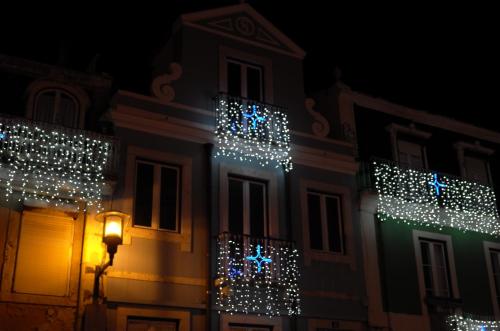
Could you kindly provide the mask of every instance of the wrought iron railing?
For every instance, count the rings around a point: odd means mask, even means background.
[[[216,285],[218,289],[217,304],[221,310],[232,312],[240,312],[247,313],[251,312],[260,313],[272,316],[283,314],[295,315],[300,313],[300,305],[298,283],[299,272],[297,259],[298,253],[293,241],[256,237],[226,233],[218,235],[218,260]]]
[[[286,110],[282,107],[239,97],[235,97],[220,93],[215,99],[216,121],[216,135],[218,139],[217,143],[221,154],[242,158],[256,159],[263,165],[271,163],[283,166],[289,171],[291,165],[290,148],[290,135],[286,113]]]
[[[21,199],[32,198],[48,202],[53,201],[57,203],[76,201],[83,201],[91,205],[100,202],[104,179],[113,179],[116,174],[118,163],[118,153],[119,147],[118,140],[112,137],[88,131],[65,127],[52,124],[11,117],[7,115],[0,115],[0,185],[5,191],[7,198],[16,191],[21,192]]]
[[[360,189],[369,189],[375,191],[378,195],[378,211],[381,219],[395,219],[440,227],[444,226],[496,235],[500,234],[500,225],[494,189],[491,187],[455,176],[420,168],[410,168],[391,161],[379,159],[374,159],[368,164],[362,164],[358,176],[358,184]]]

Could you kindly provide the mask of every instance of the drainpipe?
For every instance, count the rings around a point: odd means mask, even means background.
[[[285,206],[284,210],[286,219],[287,227],[287,236],[288,240],[293,240],[293,227],[292,214],[290,210],[292,205],[291,202],[291,185],[290,180],[291,182],[290,172],[285,172],[284,179],[285,199]],[[290,325],[291,331],[298,330],[298,319],[296,315],[291,316]]]
[[[212,292],[212,264],[213,262],[211,258],[212,256],[212,238],[214,238],[213,231],[213,221],[214,223],[213,211],[212,204],[213,206],[214,198],[212,192],[213,187],[212,184],[212,170],[213,144],[209,143],[204,145],[206,153],[207,168],[206,179],[207,195],[206,204],[207,202],[206,210],[208,217],[208,225],[207,252],[207,280],[206,303],[206,330],[211,330],[211,314]]]

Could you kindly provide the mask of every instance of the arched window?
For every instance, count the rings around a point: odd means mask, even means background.
[[[47,89],[39,92],[36,98],[33,119],[39,121],[57,124],[63,126],[75,128],[79,126],[79,104],[75,97],[62,90],[56,89]]]

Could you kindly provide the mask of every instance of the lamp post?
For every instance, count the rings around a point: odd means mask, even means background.
[[[117,247],[122,244],[123,238],[123,226],[125,219],[129,217],[128,215],[117,211],[109,211],[98,214],[95,218],[103,221],[103,241],[106,245],[109,256],[109,261],[101,265],[97,265],[95,268],[93,295],[93,303],[98,304],[100,282],[100,278],[104,272],[108,267],[113,265],[114,256],[117,251]]]

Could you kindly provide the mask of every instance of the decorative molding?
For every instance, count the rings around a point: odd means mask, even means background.
[[[360,300],[359,296],[346,293],[337,292],[333,291],[312,291],[304,290],[300,292],[305,296],[312,297],[317,297],[333,299],[345,300],[354,301],[360,301]]]
[[[444,116],[431,114],[427,112],[410,108],[387,101],[379,98],[375,98],[358,92],[351,91],[347,91],[344,93],[348,94],[354,103],[370,110],[377,111],[398,117],[408,119],[412,121],[433,127],[436,127],[458,133],[462,135],[466,135],[480,139],[500,144],[500,133],[490,130],[482,128],[453,119],[448,118]]]
[[[305,102],[305,106],[307,111],[313,117],[315,121],[312,125],[312,131],[316,136],[321,137],[325,137],[329,134],[330,130],[330,126],[326,118],[324,117],[318,112],[313,109],[316,103],[314,99],[310,98],[306,98]]]
[[[245,3],[241,4],[187,14],[181,16],[181,21],[183,25],[220,35],[227,38],[235,39],[241,42],[246,43],[297,58],[303,59],[305,55],[305,51],[303,50],[270,22],[251,7],[250,5]]]
[[[172,82],[177,80],[181,77],[183,72],[182,67],[179,63],[172,62],[169,66],[170,73],[158,76],[153,80],[151,87],[152,93],[159,99],[163,102],[171,102],[175,97],[175,89],[171,86]]]
[[[124,279],[145,281],[176,284],[181,285],[201,286],[206,287],[207,285],[207,279],[205,278],[182,277],[178,276],[168,276],[153,274],[135,272],[131,272],[118,270],[111,270],[107,272],[107,277]]]
[[[191,313],[188,311],[174,310],[170,309],[168,310],[155,308],[136,308],[118,307],[116,310],[116,331],[127,331],[127,322],[129,316],[146,318],[155,319],[165,319],[174,320],[178,322],[177,331],[187,331],[191,330]]]

